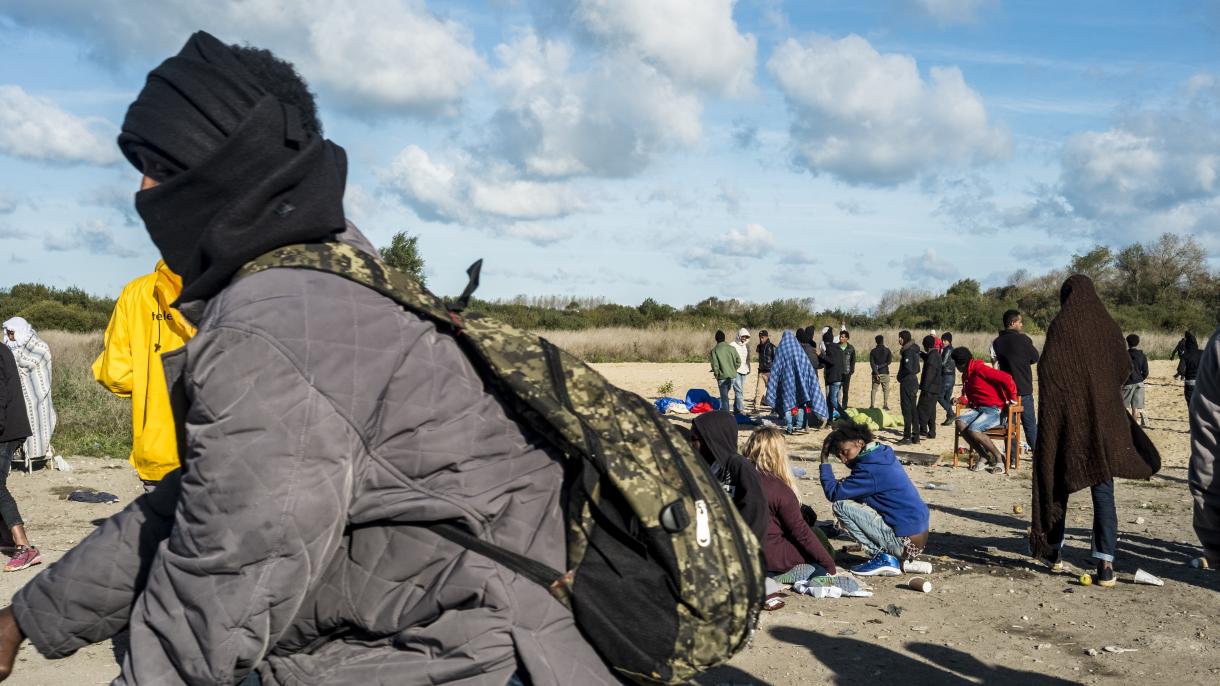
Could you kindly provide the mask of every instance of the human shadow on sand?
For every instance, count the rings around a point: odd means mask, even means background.
[[[1021,684],[1025,686],[1067,686],[1081,683],[1054,676],[984,663],[968,653],[945,646],[916,642],[904,644],[906,649],[924,658],[925,662],[868,641],[789,627],[776,627],[769,632],[777,640],[807,648],[814,659],[833,673],[828,683],[845,685],[900,680],[904,686],[962,686],[980,684]]]

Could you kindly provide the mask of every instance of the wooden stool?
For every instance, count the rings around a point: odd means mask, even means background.
[[[1019,456],[1021,444],[1021,426],[1020,419],[1023,409],[1022,405],[1018,402],[1006,406],[1006,421],[1000,425],[982,432],[989,438],[1003,440],[1005,445],[1004,458],[1004,471],[1007,476],[1010,469],[1019,469]],[[955,420],[954,424],[955,434],[953,457],[953,467],[957,468],[961,434],[956,418],[961,415],[963,408],[962,403],[955,403]],[[967,466],[973,466],[976,457],[972,449],[967,459]]]

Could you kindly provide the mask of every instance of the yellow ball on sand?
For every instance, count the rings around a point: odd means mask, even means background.
[[[1092,578],[1090,574],[1087,573],[1080,575],[1079,580],[1080,584],[1084,586],[1088,586],[1092,584]]]
[[[1023,509],[1021,505],[1015,504],[1012,509],[1013,514],[1019,515],[1023,513]]]

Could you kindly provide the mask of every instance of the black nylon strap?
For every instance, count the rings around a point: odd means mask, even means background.
[[[546,565],[478,538],[461,528],[449,523],[428,524],[426,528],[460,546],[490,559],[549,589],[563,578],[564,574]]]

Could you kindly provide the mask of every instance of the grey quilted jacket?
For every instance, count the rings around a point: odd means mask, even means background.
[[[504,686],[518,669],[537,685],[619,683],[576,630],[571,614],[541,587],[412,523],[461,518],[495,543],[562,569],[564,561],[559,464],[510,421],[452,340],[382,296],[333,274],[276,268],[233,283],[201,309],[199,334],[183,348],[164,357],[172,395],[184,409],[185,467],[111,519],[17,593],[12,602],[19,625],[44,657],[59,658],[130,627],[130,648],[116,684],[235,684],[255,668],[265,684],[470,684]],[[372,250],[353,228],[345,238]]]

